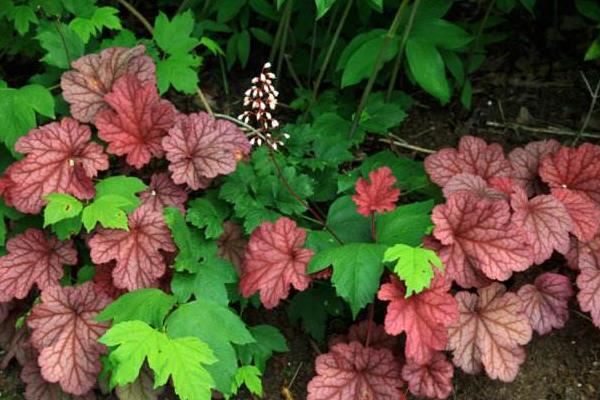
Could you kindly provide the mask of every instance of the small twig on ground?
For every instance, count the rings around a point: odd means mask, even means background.
[[[584,137],[596,139],[600,139],[600,134],[597,134],[585,132],[579,132],[551,127],[543,128],[545,127],[533,127],[521,124],[509,122],[503,123],[498,122],[494,121],[487,121],[485,126],[496,128],[515,130],[516,131],[521,130],[536,133],[557,135],[560,136],[576,136],[579,134],[580,137]]]
[[[580,130],[573,141],[573,145],[576,145],[583,133],[586,129],[590,121],[592,115],[595,109],[597,100],[600,95],[600,79],[599,79],[595,89],[593,91],[588,79],[583,71],[580,72],[590,95],[592,99],[586,116],[583,124]]]
[[[437,151],[413,145],[412,145],[399,138],[391,134],[389,138],[381,138],[377,141],[384,143],[386,143],[407,149],[427,154],[433,154]]]

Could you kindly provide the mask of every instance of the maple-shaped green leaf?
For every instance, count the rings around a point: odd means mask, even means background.
[[[14,145],[19,137],[23,136],[30,130],[37,126],[36,113],[50,118],[54,118],[55,103],[52,95],[48,89],[36,84],[29,85],[16,89],[7,87],[0,82],[0,116],[0,142],[4,143],[13,155],[18,155],[14,150]]]
[[[201,198],[195,199],[188,204],[187,221],[197,228],[201,229],[205,228],[205,236],[209,239],[218,239],[223,233],[223,222],[228,218],[230,213],[229,208],[226,203],[219,199],[215,196],[216,192],[210,192],[213,193]]]
[[[182,212],[178,208],[166,207],[164,211],[165,222],[171,231],[172,236],[176,245],[179,250],[174,263],[174,267],[176,271],[184,271],[195,272],[198,268],[198,263],[200,256],[200,237],[199,233],[188,226]]]
[[[37,31],[37,38],[41,46],[46,52],[44,56],[41,60],[50,65],[63,69],[69,69],[71,62],[83,56],[85,46],[79,35],[72,30],[68,25],[60,22],[40,22]]]
[[[76,198],[68,194],[56,193],[52,193],[43,197],[48,202],[44,210],[44,227],[54,224],[63,220],[73,218],[79,215],[83,209],[83,204]]]
[[[122,28],[120,20],[118,16],[118,10],[112,7],[99,7],[94,10],[92,15],[88,18],[78,16],[69,23],[69,27],[78,34],[84,43],[88,43],[91,37],[101,32],[104,27],[115,30],[119,30]]]
[[[272,356],[274,352],[285,352],[289,351],[286,340],[282,333],[276,327],[269,325],[258,325],[248,328],[256,342],[243,345],[237,346],[238,357],[243,364],[254,364],[258,367],[260,371],[265,372],[267,362]]]
[[[231,393],[237,393],[243,384],[247,387],[250,392],[260,397],[262,397],[263,390],[261,377],[263,373],[255,366],[247,365],[239,368],[236,373],[234,377],[231,389]]]
[[[203,63],[203,58],[192,54],[174,54],[164,59],[158,60],[156,64],[157,84],[160,94],[165,93],[171,85],[175,90],[188,94],[195,94],[198,86],[198,67]]]
[[[8,10],[8,18],[14,22],[15,28],[20,35],[22,36],[29,31],[30,24],[38,24],[38,19],[32,7],[28,5],[19,5],[15,6]]]
[[[193,336],[208,344],[219,361],[207,367],[215,381],[217,389],[225,394],[229,393],[233,378],[238,368],[237,357],[233,344],[241,345],[254,342],[254,339],[239,316],[226,307],[205,299],[198,299],[190,303],[185,304],[176,309],[167,319],[166,323],[167,333],[174,338]]]
[[[160,12],[155,20],[153,36],[155,41],[160,48],[165,52],[172,55],[179,54],[184,54],[189,52],[201,43],[199,40],[191,35],[194,28],[194,20],[192,12],[189,10],[183,13],[175,15],[170,22],[168,18],[164,13]]]
[[[433,266],[443,271],[443,265],[441,261],[434,251],[419,247],[414,247],[403,244],[396,244],[385,251],[383,261],[388,262],[396,261],[394,268],[394,272],[403,280],[406,287],[406,297],[408,297],[413,293],[417,294],[429,287],[434,274]]]
[[[145,288],[126,293],[110,304],[95,318],[99,321],[106,321],[113,320],[113,324],[117,324],[125,321],[138,320],[145,322],[157,328],[162,327],[165,318],[169,312],[177,302],[175,296],[166,293],[159,289],[151,288]]]
[[[106,178],[102,180],[95,185],[97,199],[107,195],[118,195],[128,200],[132,205],[124,209],[127,213],[131,212],[141,204],[140,200],[136,195],[149,187],[139,178],[119,175]]]
[[[412,246],[416,246],[422,243],[422,239],[430,230],[433,225],[431,221],[430,214],[434,204],[433,200],[429,200],[398,206],[394,211],[387,213],[376,215],[376,235],[378,242],[389,245],[400,244],[404,244]]]
[[[321,285],[296,294],[292,299],[288,310],[288,314],[291,321],[301,321],[303,329],[319,342],[324,341],[327,325],[329,315],[337,317],[341,316],[345,309],[345,302],[339,297],[337,297],[334,289],[327,285]]]
[[[59,240],[66,240],[75,235],[79,234],[81,230],[82,226],[82,219],[80,215],[78,215],[72,218],[64,219],[51,225],[51,229],[53,233],[57,236]]]
[[[183,400],[210,400],[214,381],[206,368],[217,361],[210,347],[199,339],[192,336],[173,338],[162,332],[156,330],[144,322],[140,321],[127,321],[115,325],[100,338],[99,342],[113,348],[109,355],[109,360],[112,371],[110,382],[112,387],[117,385],[123,386],[136,380],[139,374],[145,359],[147,359],[149,367],[154,371],[155,387],[165,385],[171,376],[176,394]]]
[[[316,254],[309,263],[308,272],[313,273],[323,270],[329,266],[333,266],[333,273],[331,280],[338,295],[348,302],[352,311],[354,319],[363,307],[372,302],[378,289],[383,268],[382,257],[388,246],[372,243],[350,243],[341,246],[324,250]]]
[[[133,204],[129,199],[119,195],[105,195],[95,199],[93,202],[84,208],[81,216],[82,222],[88,232],[92,231],[99,222],[105,228],[128,230],[128,221],[125,209],[131,208]]]

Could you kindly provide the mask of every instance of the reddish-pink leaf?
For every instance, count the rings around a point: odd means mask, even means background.
[[[157,173],[152,175],[150,184],[147,190],[141,192],[139,196],[145,205],[148,205],[153,211],[162,212],[164,207],[173,207],[178,208],[183,211],[185,211],[184,205],[188,197],[187,193],[184,188],[175,184],[167,173]]]
[[[178,184],[186,184],[194,190],[206,187],[207,181],[220,175],[225,175],[235,171],[238,160],[250,152],[250,144],[241,130],[234,123],[224,120],[216,120],[205,112],[201,112],[180,117],[174,127],[169,130],[168,136],[163,139],[162,143],[166,153],[166,158],[170,161],[169,169],[172,173],[173,181]]]
[[[223,233],[217,241],[218,247],[218,256],[231,262],[236,268],[238,272],[242,270],[245,250],[248,242],[244,235],[243,231],[240,226],[230,221],[223,222]]]
[[[165,224],[162,213],[154,211],[146,206],[140,206],[128,217],[129,231],[106,229],[101,228],[89,241],[91,259],[96,264],[101,264],[116,260],[116,266],[113,272],[113,281],[116,287],[129,290],[135,290],[140,288],[156,286],[158,279],[164,275],[166,267],[164,259],[160,251],[175,252],[176,248],[172,240],[169,228]]]
[[[446,275],[448,279],[452,279],[459,285],[464,288],[469,288],[473,287],[478,288],[487,286],[491,281],[481,270],[475,260],[465,256],[465,254],[460,246],[455,245],[444,246],[437,252],[446,270]]]
[[[95,317],[110,301],[109,297],[95,287],[91,281],[77,287],[65,287],[55,286],[44,289],[41,296],[41,303],[35,305],[27,320],[28,326],[32,329],[31,340],[34,347],[40,351],[38,361],[42,375],[47,382],[58,383],[65,392],[76,395],[83,395],[92,389],[102,368],[99,357],[104,348],[96,341],[105,331],[109,324],[96,322]]]
[[[432,219],[435,224],[434,235],[445,246],[451,247],[443,257],[450,275],[454,279],[468,268],[467,263],[471,263],[473,267],[480,270],[490,279],[504,280],[508,279],[514,271],[522,271],[528,268],[532,262],[532,252],[524,232],[510,221],[510,211],[507,201],[489,201],[467,193],[456,193],[449,198],[446,204],[435,206],[432,215]]]
[[[21,380],[26,384],[26,387],[24,395],[26,400],[95,400],[96,396],[91,392],[88,393],[82,396],[73,396],[65,393],[58,384],[48,382],[42,377],[40,369],[35,360],[33,360],[23,365],[20,376]]]
[[[443,149],[425,159],[425,168],[432,181],[442,187],[446,185],[451,178],[460,173],[467,173],[480,176],[485,180],[489,182],[490,178],[496,177],[511,176],[512,172],[510,164],[505,157],[502,148],[499,144],[493,144],[489,145],[482,139],[471,136],[463,136],[459,143],[458,150],[452,149]]]
[[[98,289],[103,291],[106,295],[113,299],[116,299],[127,291],[116,287],[113,282],[113,271],[115,267],[115,263],[111,262],[95,266],[95,273],[93,279],[93,281]]]
[[[402,377],[408,384],[410,392],[415,396],[439,399],[445,399],[452,393],[452,380],[454,369],[453,365],[447,361],[446,356],[441,352],[436,352],[428,363],[424,364],[417,364],[414,360],[408,359],[402,370]]]
[[[360,342],[338,343],[331,348],[329,353],[318,356],[316,360],[316,369],[317,375],[309,382],[307,400],[404,400],[405,396],[401,390],[403,384],[400,374],[400,367],[389,349],[377,349],[369,347],[364,347]]]
[[[313,255],[313,250],[303,248],[306,238],[306,231],[298,227],[294,221],[286,217],[281,217],[275,223],[265,222],[252,232],[246,251],[241,273],[239,288],[243,296],[248,297],[260,290],[260,299],[264,306],[269,309],[274,308],[283,299],[288,297],[291,285],[301,292],[307,288],[311,280],[306,271],[308,263]]]
[[[506,200],[507,198],[506,194],[494,188],[489,186],[485,180],[479,176],[467,173],[461,173],[451,178],[443,188],[444,197],[448,198],[453,194],[459,192],[461,193],[466,192],[472,193],[481,198],[492,200]]]
[[[6,190],[5,195],[9,203],[13,205],[19,211],[27,213],[39,213],[45,203],[43,196],[52,193],[65,193],[70,194],[80,199],[91,199],[95,194],[91,178],[95,177],[99,171],[108,169],[108,158],[99,144],[91,142],[91,131],[86,125],[82,125],[70,118],[64,118],[59,122],[51,123],[31,131],[25,136],[20,138],[15,145],[16,150],[27,155],[25,158],[13,164],[8,168],[6,173],[13,183]]]
[[[0,178],[0,196],[4,196],[4,194],[13,183],[11,179],[6,175],[1,177]]]
[[[458,319],[458,310],[456,301],[448,291],[450,286],[440,274],[436,274],[430,288],[406,298],[406,290],[402,282],[395,276],[391,276],[391,282],[382,285],[378,293],[378,299],[390,302],[385,319],[385,331],[391,335],[398,335],[404,331],[407,337],[405,351],[407,358],[413,359],[417,362],[423,364],[428,362],[436,351],[444,350],[447,342],[447,327]]]
[[[526,191],[528,196],[533,196],[537,194],[543,194],[543,184],[537,173],[541,162],[546,156],[554,154],[561,146],[555,139],[546,140],[531,142],[523,147],[516,148],[511,151],[508,156],[513,169],[513,177]]]
[[[363,178],[359,178],[356,183],[356,194],[351,198],[356,204],[358,213],[365,216],[369,216],[373,213],[377,212],[382,213],[388,211],[393,211],[400,195],[400,190],[392,186],[397,182],[389,167],[382,167],[369,173],[370,182]]]
[[[54,237],[47,238],[43,231],[35,229],[28,229],[23,233],[12,238],[5,244],[8,254],[0,258],[0,301],[8,301],[14,298],[22,299],[26,297],[33,286],[37,285],[40,290],[55,285],[64,274],[63,265],[75,265],[77,261],[77,252],[74,247],[72,241],[61,242]]]
[[[523,311],[528,318],[533,329],[541,335],[548,333],[553,329],[563,328],[569,317],[568,304],[568,300],[573,295],[573,291],[569,278],[563,275],[552,273],[543,273],[536,278],[533,285],[529,284],[525,285],[519,289],[518,294],[522,301],[524,306]]]
[[[554,154],[543,159],[539,172],[543,180],[552,188],[566,189],[582,195],[593,200],[598,205],[600,205],[600,147],[587,143],[575,148],[562,147]]]
[[[552,195],[540,195],[528,200],[527,195],[524,189],[519,187],[515,191],[511,198],[511,205],[514,211],[512,220],[515,224],[523,229],[527,236],[529,243],[532,245],[534,262],[540,264],[550,258],[554,249],[563,254],[569,250],[569,232],[572,228],[572,221],[566,209],[562,203]]]
[[[588,197],[578,192],[566,189],[554,188],[551,194],[564,205],[572,221],[572,233],[579,239],[583,241],[588,241],[592,239],[600,229],[600,206]]]
[[[600,234],[582,248],[579,255],[579,265],[580,273],[576,281],[579,291],[577,298],[583,312],[590,312],[595,326],[600,327]]]
[[[99,137],[109,144],[106,152],[121,156],[125,154],[127,163],[139,169],[148,163],[152,157],[161,158],[164,154],[161,141],[175,122],[176,111],[169,101],[160,100],[155,84],[151,82],[142,83],[136,75],[127,74],[115,81],[111,91],[103,99],[112,107],[101,110],[96,114],[95,121]]]
[[[349,329],[347,335],[338,335],[329,341],[329,347],[333,347],[335,344],[342,343],[358,342],[365,345],[369,334],[369,320],[364,320],[352,325]],[[369,347],[377,349],[387,349],[394,351],[397,344],[397,338],[387,334],[383,326],[375,323],[371,321],[371,325],[369,341]]]
[[[118,78],[126,74],[133,74],[143,83],[149,82],[155,84],[155,66],[151,58],[145,55],[145,46],[138,46],[132,49],[119,47],[108,48],[97,54],[91,54],[82,57],[72,63],[73,70],[64,73],[61,78],[61,86],[64,99],[70,104],[73,117],[83,122],[92,122],[97,112],[109,106],[105,101],[104,96],[111,91],[114,83]]]
[[[450,327],[448,332],[449,336],[448,348],[454,352],[453,363],[468,373],[475,373],[480,372],[482,365],[490,378],[509,382],[515,379],[520,365],[525,361],[525,352],[521,346],[529,342],[532,336],[532,329],[527,317],[523,312],[523,305],[519,297],[513,293],[506,293],[505,287],[498,283],[494,283],[489,286],[479,289],[477,294],[462,291],[456,294],[460,315],[458,322]]]

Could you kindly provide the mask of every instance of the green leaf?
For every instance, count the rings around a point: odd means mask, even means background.
[[[209,239],[218,239],[223,233],[223,222],[228,218],[230,213],[226,203],[220,200],[215,195],[211,195],[201,198],[195,199],[188,204],[187,219],[192,225],[200,229],[205,229],[205,236]]]
[[[246,0],[219,0],[216,5],[217,13],[217,21],[220,23],[225,23],[231,20],[241,11],[242,7],[246,4]]]
[[[516,5],[516,0],[497,0],[496,6],[503,12],[506,13],[510,12]]]
[[[412,246],[417,246],[422,243],[422,239],[430,229],[432,225],[430,214],[434,204],[432,200],[421,202],[398,206],[394,211],[376,215],[376,235],[379,243],[390,245],[399,244],[404,244]]]
[[[103,195],[105,196],[99,197],[83,209],[82,218],[83,224],[88,232],[91,232],[95,227],[98,222],[105,228],[128,230],[128,220],[126,210],[132,207],[131,200],[120,195]]]
[[[18,33],[22,36],[29,31],[30,23],[34,24],[38,24],[38,19],[34,11],[30,6],[26,5],[19,5],[13,7],[9,12],[9,17],[14,23],[16,29]]]
[[[82,217],[78,215],[72,218],[62,220],[52,225],[51,228],[52,232],[61,240],[66,240],[75,235],[79,234],[81,230],[82,226]]]
[[[252,27],[251,26],[250,31],[255,38],[260,42],[268,46],[274,45],[273,44],[274,39],[273,37],[270,33],[260,28],[256,28]]]
[[[41,46],[47,52],[41,60],[50,65],[63,69],[69,69],[71,62],[81,57],[84,53],[84,44],[79,35],[72,30],[69,26],[59,22],[52,23],[46,22],[39,25],[36,36]]]
[[[168,207],[164,209],[165,222],[170,229],[175,243],[179,250],[174,263],[174,267],[176,271],[186,271],[193,272],[197,270],[198,266],[198,261],[200,257],[200,238],[198,232],[193,232],[186,223],[185,219],[180,209]]]
[[[5,218],[13,220],[18,220],[23,216],[15,210],[5,204],[4,200],[0,196],[0,248],[5,244],[7,229],[6,230]]]
[[[342,241],[346,243],[353,242],[368,242],[372,240],[370,224],[370,220],[356,212],[356,204],[352,201],[351,196],[343,196],[334,201],[330,207],[326,221],[329,228],[335,232]]]
[[[374,29],[370,31],[356,35],[344,49],[341,54],[338,60],[336,67],[336,71],[339,71],[345,68],[348,64],[350,57],[360,48],[367,42],[382,36],[386,35],[386,30],[382,29]]]
[[[236,352],[231,344],[241,344],[254,343],[254,339],[239,316],[226,307],[204,299],[199,299],[193,302],[182,305],[167,318],[166,325],[169,336],[176,338],[193,336],[208,344],[213,351],[218,362],[207,367],[215,381],[217,389],[226,395],[231,389],[231,384],[238,367]]]
[[[237,43],[237,51],[241,66],[244,67],[246,66],[249,58],[250,50],[250,36],[248,31],[245,30],[241,32],[240,31]]]
[[[434,274],[433,267],[436,267],[443,272],[443,266],[441,261],[434,251],[418,247],[414,247],[402,244],[398,244],[386,249],[383,261],[388,262],[397,261],[394,267],[394,272],[404,281],[406,288],[406,297],[408,297],[413,293],[417,294],[429,287]]]
[[[119,30],[122,29],[120,20],[118,16],[118,10],[112,7],[100,7],[95,9],[93,14],[90,18],[78,17],[74,18],[69,24],[69,27],[76,33],[77,33],[84,43],[88,43],[91,37],[101,32],[104,27],[111,29]]]
[[[422,18],[415,23],[411,31],[410,39],[414,41],[419,41],[426,42],[437,47],[449,50],[463,49],[474,39],[463,29],[457,25],[439,18]]]
[[[265,372],[267,362],[272,356],[274,352],[285,352],[289,351],[286,340],[282,333],[276,327],[269,325],[258,325],[248,328],[252,336],[256,342],[237,346],[240,361],[244,364],[249,364],[253,363],[258,367],[260,371]],[[322,303],[319,307],[322,308]]]
[[[207,369],[217,361],[208,345],[195,337],[180,337],[174,339],[162,332],[157,331],[142,321],[128,321],[115,325],[100,338],[99,342],[110,347],[116,347],[109,353],[109,359],[112,369],[110,381],[112,387],[117,385],[123,386],[134,381],[138,375],[145,359],[147,358],[149,367],[154,371],[155,387],[165,385],[171,376],[176,394],[183,400],[210,400],[214,381]]]
[[[83,209],[83,204],[76,198],[67,194],[54,193],[45,196],[44,199],[48,202],[44,210],[44,227],[54,224],[60,221],[78,216]]]
[[[13,155],[17,155],[14,146],[18,138],[24,135],[37,126],[36,112],[44,116],[51,118],[55,117],[54,111],[55,107],[54,99],[49,90],[37,84],[33,84],[16,89],[12,88],[0,87],[0,116],[0,142],[3,142]]]
[[[237,371],[232,383],[231,392],[236,394],[243,385],[247,387],[250,392],[260,397],[262,397],[263,390],[261,377],[262,373],[257,367],[253,366],[241,366]]]
[[[178,54],[172,55],[165,59],[159,60],[156,67],[157,75],[157,85],[161,94],[165,93],[171,85],[176,90],[188,94],[192,94],[196,93],[198,86],[198,67],[202,64],[203,58],[190,54]]]
[[[269,1],[265,0],[249,0],[249,4],[254,11],[260,15],[272,21],[279,21],[279,16],[276,9]]]
[[[204,46],[214,55],[222,55],[224,56],[225,54],[218,43],[208,37],[202,37],[200,40],[200,44]]]
[[[586,52],[584,59],[585,61],[589,61],[594,60],[600,57],[600,35],[596,40],[595,39]]]
[[[387,246],[373,243],[351,243],[336,248],[328,249],[316,254],[309,263],[308,269],[309,273],[317,272],[333,265],[333,274],[331,280],[336,290],[337,294],[349,303],[354,319],[363,307],[372,302],[378,289],[383,268],[382,259]]]
[[[128,200],[131,206],[124,209],[127,213],[134,211],[141,203],[140,199],[136,195],[149,187],[139,178],[120,175],[106,178],[100,181],[95,185],[96,193],[96,199],[99,199],[104,196],[110,195],[114,195],[122,197]]]
[[[194,28],[194,20],[191,9],[183,13],[175,15],[170,22],[167,17],[161,10],[155,20],[154,29],[154,39],[158,46],[165,52],[171,55],[184,55],[200,44],[199,40],[191,35]]]
[[[341,316],[344,309],[344,305],[343,300],[336,296],[335,291],[329,286],[322,286],[313,288],[297,293],[292,299],[288,311],[289,319],[295,322],[301,321],[303,329],[319,342],[323,341],[325,337],[327,322],[329,315],[337,316]]]
[[[133,47],[137,44],[137,40],[134,34],[130,31],[126,29],[122,29],[117,35],[112,38],[108,39],[104,39],[101,44],[101,49],[105,49],[111,47]]]
[[[369,77],[373,74],[377,57],[373,55],[381,48],[385,40],[385,36],[381,35],[370,39],[360,45],[352,54],[349,58],[343,73],[341,87],[344,88],[355,84]],[[395,36],[388,44],[383,55],[383,62],[389,61],[395,57],[398,51],[399,43],[399,37]]]
[[[450,88],[445,73],[444,63],[442,59],[441,55],[435,46],[429,42],[411,39],[408,39],[406,45],[406,54],[411,73],[419,85],[426,91],[440,100],[444,104],[448,102],[450,97]]]
[[[144,289],[140,289],[124,294],[105,308],[96,318],[99,321],[106,321],[113,320],[113,324],[116,324],[127,321],[138,320],[145,322],[157,328],[162,327],[165,318],[169,312],[177,302],[176,297],[168,294],[159,289],[149,288]]]
[[[198,267],[196,272],[192,274],[183,272],[176,272],[171,282],[171,287],[174,294],[180,303],[184,303],[188,301],[193,294],[197,299],[201,298],[213,301],[221,305],[228,305],[229,301],[228,290],[228,285],[238,282],[238,275],[233,265],[228,261],[213,256],[204,260]]]
[[[383,0],[367,0],[368,5],[373,9],[378,12],[381,13],[383,12]]]
[[[593,0],[576,0],[575,2],[577,10],[586,17],[598,22],[600,22],[600,5],[597,1]]]
[[[315,2],[317,9],[317,20],[323,17],[333,5],[334,4],[336,0],[315,0]]]
[[[533,9],[535,5],[536,1],[537,0],[520,0],[521,4],[532,14],[533,14]]]
[[[277,10],[280,10],[282,5],[284,4],[286,0],[276,0],[277,6]]]
[[[359,126],[368,132],[372,132],[382,134],[388,133],[389,130],[400,125],[407,115],[401,104],[396,103],[386,102],[384,98],[384,93],[374,93],[369,98],[362,115]]]
[[[461,102],[465,108],[470,109],[472,104],[472,85],[470,80],[467,80],[464,84],[463,89],[462,89],[460,98]],[[600,44],[599,42],[598,52],[598,56],[600,56]]]

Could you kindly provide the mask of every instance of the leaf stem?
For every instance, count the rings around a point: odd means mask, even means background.
[[[396,34],[400,24],[401,18],[408,2],[408,0],[403,0],[397,11],[390,27],[383,40],[378,52],[376,60],[371,75],[363,92],[359,105],[355,114],[351,128],[348,135],[351,140],[358,127],[362,113],[366,105],[369,96],[371,92],[378,74],[384,62],[384,55]]]
[[[372,329],[374,318],[374,303],[369,304],[368,315],[368,320],[367,333],[365,343],[365,347],[369,347],[370,345],[372,333]]]
[[[214,118],[214,113],[205,96],[200,87],[198,85],[197,89],[197,93],[206,111]]]
[[[149,22],[135,7],[126,0],[117,0],[118,4],[119,3],[138,19],[150,34],[152,37],[153,35],[153,28],[151,24]]]
[[[376,228],[375,219],[375,213],[373,212],[372,211],[370,215],[371,223],[371,233],[373,242],[377,242]]]
[[[280,78],[287,42],[290,22],[293,9],[294,0],[288,0],[284,11],[283,20],[283,28],[281,42],[276,69],[276,75]]]

